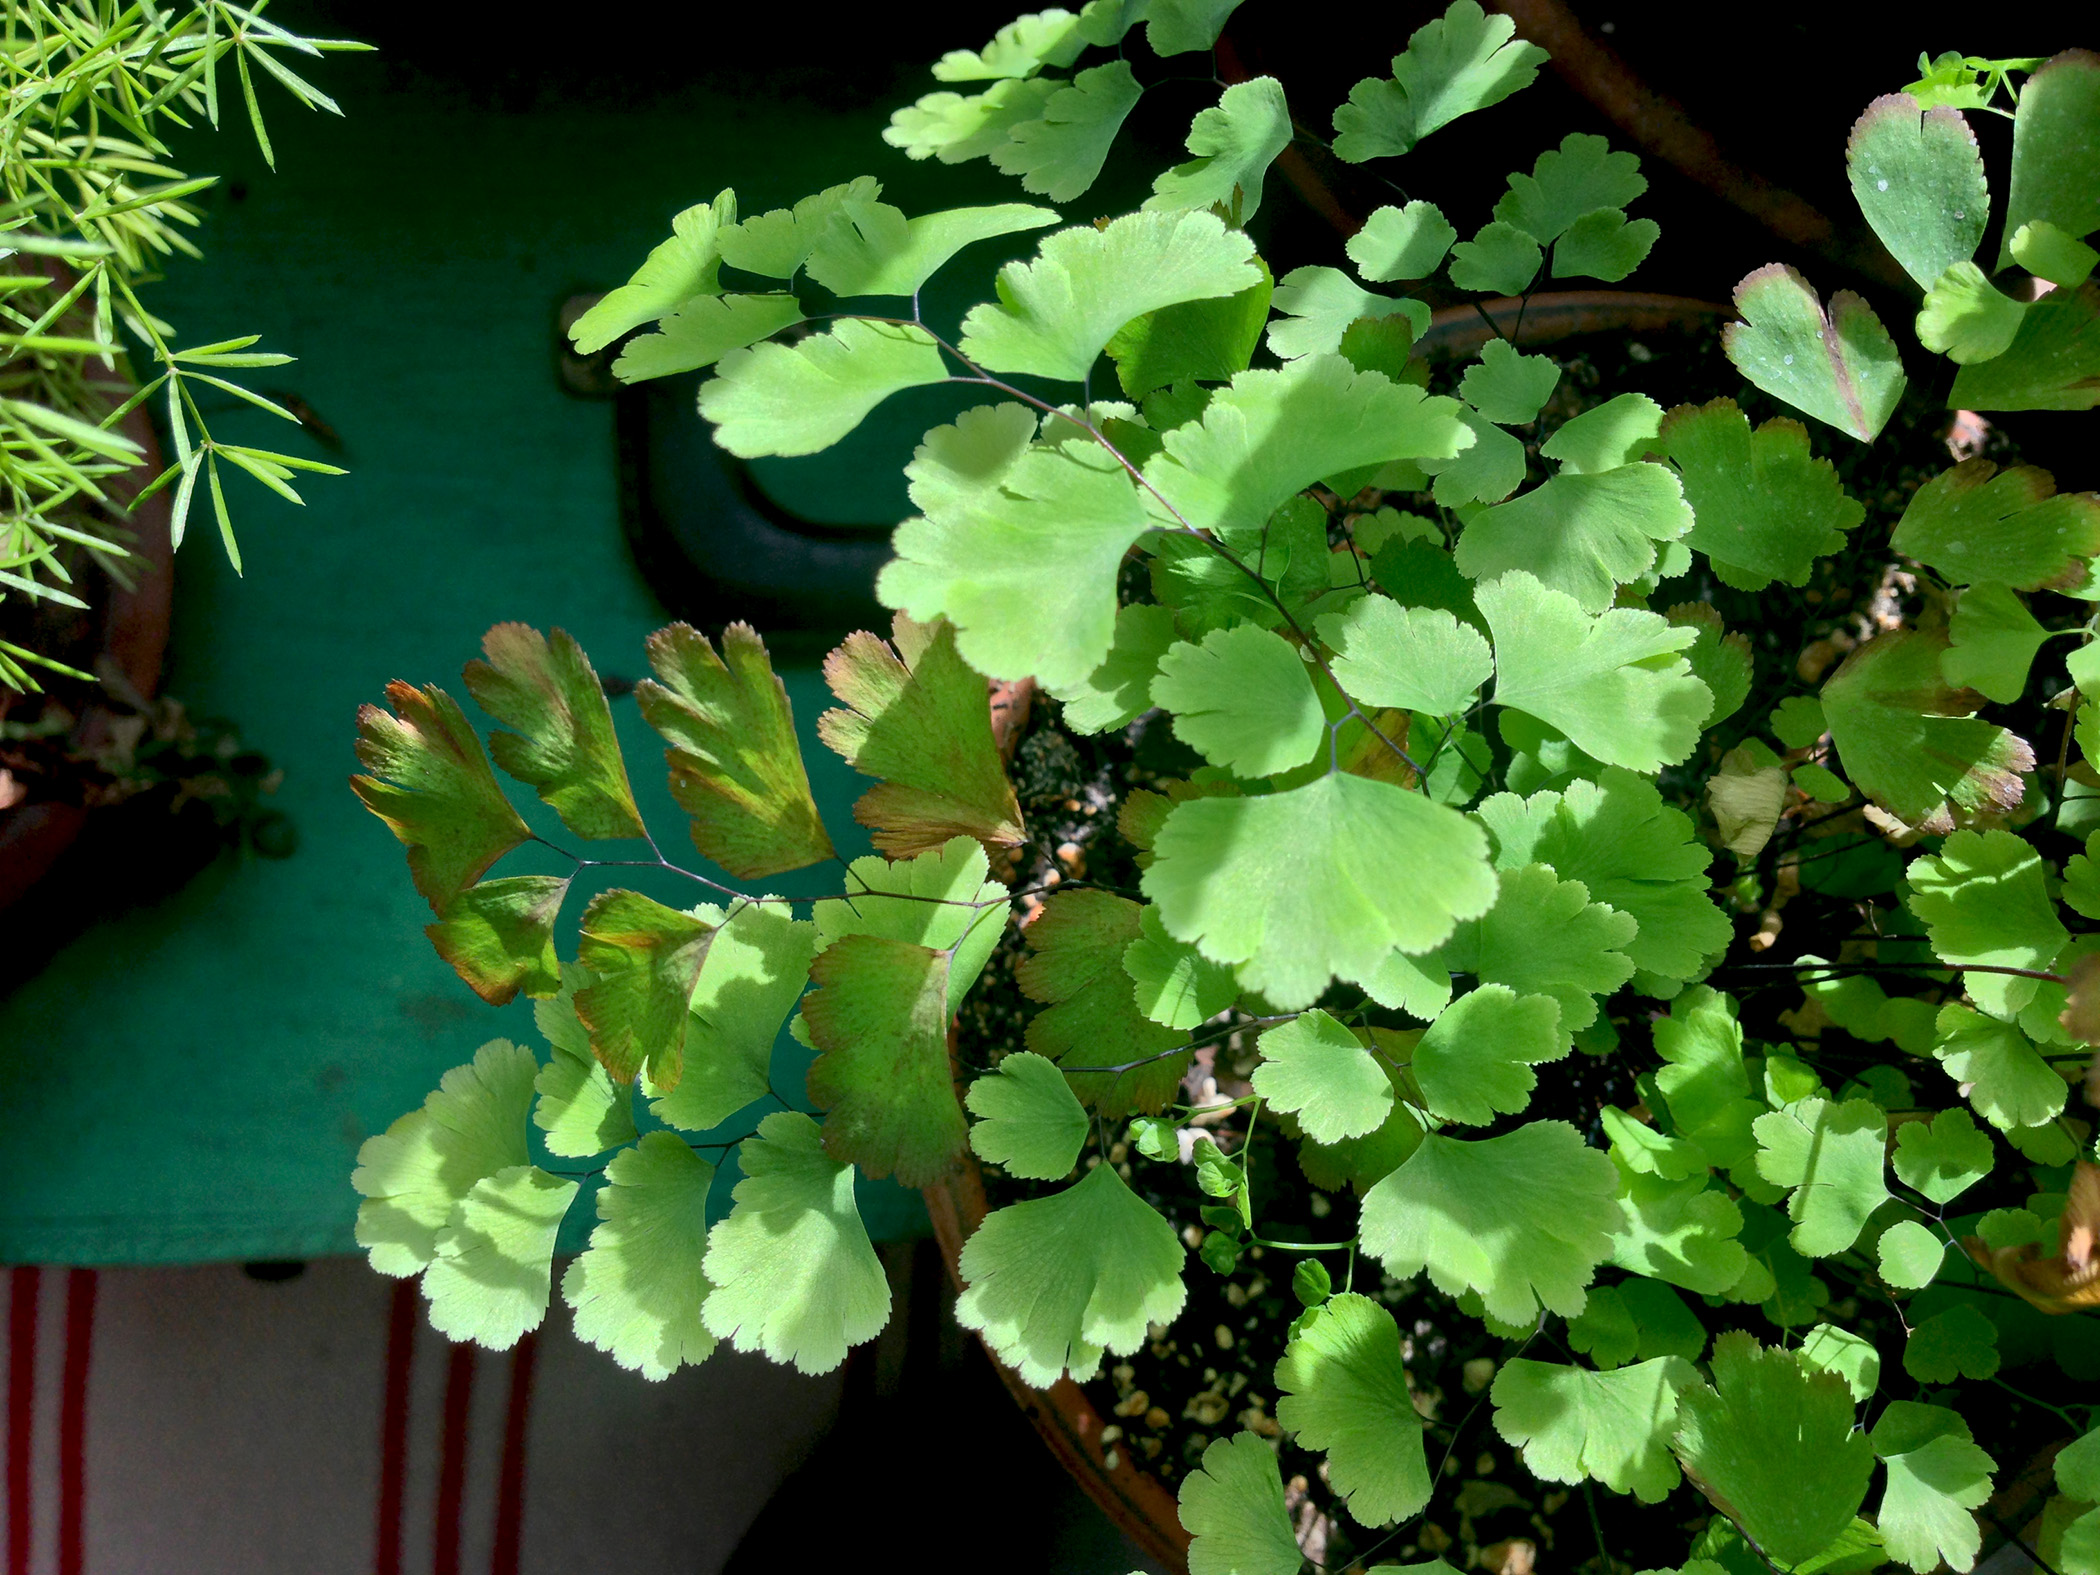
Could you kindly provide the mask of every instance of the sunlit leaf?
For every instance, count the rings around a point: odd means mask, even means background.
[[[994,1352],[1034,1387],[1045,1388],[1066,1373],[1082,1381],[1097,1373],[1103,1353],[1128,1354],[1144,1342],[1147,1323],[1171,1324],[1186,1301],[1180,1270],[1187,1254],[1172,1226],[1129,1188],[1106,1162],[1060,1192],[1007,1206],[990,1213],[961,1249],[960,1272],[966,1287],[956,1301],[957,1321],[980,1332]]]
[[[1263,1060],[1253,1075],[1253,1087],[1273,1109],[1297,1116],[1301,1128],[1313,1141],[1328,1144],[1365,1135],[1380,1127],[1392,1110],[1393,1089],[1386,1073],[1354,1033],[1324,1012],[1315,1010],[1262,1034],[1260,1044]]]
[[[1898,92],[1873,99],[1851,129],[1845,152],[1850,186],[1870,226],[1921,289],[1930,289],[1949,267],[1971,259],[1989,220],[1989,197],[1980,149],[1961,111],[1947,107],[1924,109],[1908,94]]]
[[[781,1027],[802,992],[821,940],[814,922],[794,919],[789,904],[775,900],[738,902],[724,915],[703,906],[699,914],[717,924],[690,998],[682,1074],[675,1089],[656,1092],[649,1109],[657,1119],[686,1130],[708,1131],[767,1093],[772,1051]]]
[[[538,1070],[532,1118],[549,1152],[560,1157],[591,1157],[635,1140],[632,1087],[616,1083],[591,1051],[588,1032],[574,1010],[573,991],[590,983],[590,972],[572,963],[563,966],[561,994],[534,1004],[535,1024],[551,1048],[550,1060]]]
[[[1930,479],[1914,493],[1890,539],[1891,547],[1938,570],[1952,584],[1998,583],[2026,591],[2074,585],[2085,576],[2085,560],[2100,550],[2100,497],[2092,493],[2057,493],[2051,473],[2027,464],[2001,469],[1988,459],[1970,459]]]
[[[1087,1113],[1053,1063],[1027,1051],[1007,1054],[993,1071],[973,1081],[967,1095],[968,1109],[979,1118],[970,1128],[969,1143],[978,1157],[1024,1179],[1047,1181],[1064,1178],[1075,1166],[1089,1130]]]
[[[1889,1553],[1923,1575],[1944,1563],[1953,1570],[1970,1570],[1981,1545],[1981,1533],[1973,1512],[1989,1498],[1994,1460],[1975,1444],[1967,1424],[1951,1409],[1905,1401],[1893,1401],[1875,1422],[1869,1441],[1887,1468],[1887,1485],[1876,1520]]]
[[[1822,1257],[1849,1249],[1870,1216],[1889,1196],[1883,1177],[1887,1118],[1871,1100],[1857,1099],[1837,1103],[1813,1097],[1758,1117],[1752,1125],[1759,1145],[1756,1169],[1765,1180],[1792,1189],[1787,1212],[1796,1223],[1789,1240],[1803,1256]]]
[[[948,381],[950,368],[930,333],[913,325],[844,317],[829,330],[791,345],[768,343],[726,353],[715,365],[715,376],[699,390],[700,414],[715,425],[715,441],[738,458],[811,454],[830,447],[856,429],[877,405],[902,390]]]
[[[1476,630],[1439,608],[1403,607],[1388,597],[1368,595],[1354,602],[1345,613],[1323,615],[1317,622],[1320,636],[1336,653],[1330,665],[1337,681],[1358,702],[1447,716],[1463,714],[1494,670],[1487,643]]]
[[[634,891],[612,890],[595,897],[582,916],[577,960],[596,977],[574,995],[577,1014],[588,1030],[593,1051],[615,1080],[626,1083],[645,1070],[657,1088],[675,1089],[682,1073],[690,1002],[715,926],[704,919],[666,907]]]
[[[1804,277],[1788,266],[1773,263],[1746,276],[1735,288],[1734,304],[1742,320],[1725,327],[1723,341],[1727,356],[1752,383],[1777,399],[1864,442],[1870,442],[1887,423],[1901,397],[1905,381],[1895,344],[1868,304],[1852,292],[1841,290],[1832,295],[1827,312]]]
[[[570,884],[570,877],[519,876],[484,881],[459,894],[425,932],[438,953],[478,995],[493,1005],[507,1004],[521,989],[531,997],[551,997],[561,986],[552,930]]]
[[[602,687],[583,650],[571,636],[557,628],[550,638],[523,624],[505,623],[490,628],[482,643],[488,660],[468,663],[463,678],[474,701],[498,721],[520,731],[493,733],[488,747],[499,767],[534,788],[570,830],[590,839],[644,836]]]
[[[1174,734],[1214,763],[1245,779],[1277,774],[1306,763],[1327,739],[1327,725],[1305,660],[1284,637],[1252,624],[1212,631],[1200,645],[1177,643],[1163,656],[1152,690],[1153,702],[1174,714]]]
[[[1668,1445],[1677,1425],[1679,1393],[1698,1382],[1696,1370],[1683,1358],[1667,1356],[1608,1373],[1523,1359],[1509,1361],[1497,1372],[1492,1389],[1495,1431],[1518,1449],[1533,1475],[1551,1482],[1581,1483],[1593,1478],[1618,1493],[1633,1493],[1642,1503],[1657,1503],[1679,1484],[1680,1473]]]
[[[1259,1435],[1245,1431],[1229,1439],[1216,1439],[1205,1448],[1200,1467],[1186,1474],[1180,1492],[1179,1519],[1192,1537],[1187,1556],[1190,1575],[1295,1575],[1303,1561],[1287,1510],[1275,1454]]]
[[[952,625],[909,626],[900,614],[894,646],[865,631],[850,634],[824,661],[825,682],[844,706],[820,715],[817,731],[826,744],[863,774],[880,780],[854,804],[854,819],[871,829],[874,846],[893,857],[907,857],[939,847],[956,835],[972,836],[989,847],[1014,847],[1023,837],[1019,808],[992,732],[985,679],[962,661]]]
[[[1057,223],[1058,215],[1052,210],[1025,204],[1005,204],[951,209],[906,219],[901,210],[880,203],[841,210],[828,224],[806,264],[809,276],[838,296],[914,296],[930,277],[963,249],[982,240]]]
[[[1387,206],[1375,209],[1363,226],[1346,244],[1346,252],[1363,278],[1374,283],[1428,278],[1440,266],[1458,234],[1435,205],[1417,199],[1401,207]]]
[[[1657,441],[1682,478],[1685,497],[1695,517],[1684,544],[1706,554],[1726,583],[1747,590],[1762,590],[1774,580],[1805,585],[1817,559],[1842,549],[1848,533],[1865,518],[1864,506],[1845,492],[1830,462],[1811,455],[1807,431],[1799,422],[1777,417],[1753,429],[1732,399],[1722,398],[1701,406],[1677,406],[1664,420]]]
[[[500,857],[529,838],[531,832],[501,792],[476,734],[450,696],[434,686],[425,689],[394,681],[386,691],[395,715],[370,704],[359,708],[358,760],[374,775],[353,777],[350,784],[362,802],[407,846],[410,871],[417,889],[440,915]]]
[[[1539,154],[1531,174],[1510,174],[1507,193],[1497,202],[1494,217],[1524,230],[1543,246],[1552,243],[1580,218],[1596,209],[1621,209],[1648,189],[1635,154],[1611,151],[1605,137],[1570,132],[1556,149]]]
[[[991,162],[1003,173],[1020,177],[1024,190],[1060,203],[1074,201],[1094,184],[1122,125],[1143,92],[1128,64],[1119,60],[1079,72],[1065,85],[1044,100],[1039,117],[1012,125],[1006,142],[990,149]]]
[[[1431,1487],[1421,1419],[1412,1402],[1394,1315],[1367,1296],[1347,1292],[1333,1296],[1299,1327],[1276,1366],[1277,1420],[1304,1448],[1326,1453],[1329,1486],[1346,1501],[1352,1518],[1374,1528],[1412,1515],[1428,1501]]]
[[[715,1287],[701,1309],[706,1330],[743,1352],[761,1351],[774,1362],[790,1363],[803,1373],[827,1373],[843,1362],[847,1349],[878,1334],[890,1317],[890,1288],[854,1202],[854,1167],[833,1161],[823,1150],[819,1125],[799,1112],[778,1112],[765,1118],[738,1151],[744,1179],[735,1186],[733,1212],[710,1231],[702,1272]]]
[[[2014,262],[2010,244],[2019,229],[2036,219],[2049,221],[2067,235],[2085,236],[2100,225],[2100,83],[2100,65],[2087,50],[2068,50],[2045,63],[2021,86],[2015,119],[2013,156],[1998,271]]]
[[[1335,154],[1350,163],[1407,153],[1420,140],[1463,114],[1496,104],[1531,83],[1548,54],[1533,44],[1514,39],[1515,25],[1507,16],[1486,14],[1474,0],[1453,0],[1442,18],[1427,23],[1411,35],[1407,51],[1392,61],[1393,78],[1360,81],[1335,114]]]
[[[1293,270],[1278,283],[1273,299],[1274,309],[1282,315],[1269,323],[1267,338],[1270,351],[1283,361],[1338,350],[1351,325],[1366,320],[1404,319],[1411,340],[1427,330],[1430,315],[1426,304],[1408,297],[1395,297],[1364,289],[1336,268],[1307,265]]]
[[[1140,1011],[1157,1023],[1183,1031],[1192,1029],[1232,1004],[1239,990],[1231,971],[1205,958],[1195,947],[1172,939],[1160,920],[1156,908],[1148,906],[1142,911],[1140,937],[1130,942],[1123,955],[1124,968],[1133,981],[1133,997]]]
[[[1950,837],[1937,855],[1925,855],[1909,865],[1910,908],[1926,926],[1935,952],[1944,962],[2045,970],[2069,938],[2048,895],[2044,861],[2021,837],[2000,828],[1981,833],[1966,830]],[[2034,997],[2038,981],[2013,975],[1971,973],[1963,981],[1969,994],[1985,1011],[2010,1016]]]
[[[1470,519],[1453,555],[1461,571],[1476,580],[1492,580],[1512,570],[1523,570],[1547,587],[1573,598],[1584,612],[1599,613],[1612,606],[1618,586],[1636,581],[1655,567],[1658,545],[1674,541],[1693,528],[1693,514],[1676,474],[1660,464],[1636,463],[1593,474],[1562,474]]]
[[[656,320],[694,296],[719,292],[717,239],[720,229],[737,221],[734,191],[724,190],[712,204],[698,204],[674,216],[672,237],[656,247],[627,283],[607,293],[571,325],[568,336],[578,355],[591,355],[633,329]]]
[[[718,1343],[702,1322],[702,1306],[712,1287],[702,1268],[707,1242],[706,1203],[715,1168],[671,1134],[656,1131],[614,1157],[596,1203],[599,1219],[588,1246],[563,1275],[562,1293],[574,1312],[577,1338],[608,1352],[616,1363],[656,1381],[681,1367],[706,1360]]]
[[[580,1184],[527,1165],[516,1165],[481,1179],[459,1202],[436,1237],[435,1254],[422,1283],[434,1329],[456,1341],[471,1341],[493,1350],[507,1350],[544,1320],[552,1290],[552,1261],[556,1234]]]
[[[1224,90],[1217,105],[1196,114],[1186,144],[1194,159],[1161,174],[1154,182],[1154,195],[1145,201],[1145,208],[1172,210],[1235,205],[1243,218],[1251,218],[1260,205],[1264,177],[1270,164],[1292,140],[1293,128],[1282,87],[1274,78],[1265,76],[1233,84]]]

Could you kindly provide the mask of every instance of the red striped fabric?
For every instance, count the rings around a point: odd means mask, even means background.
[[[86,1483],[87,1411],[89,1374],[98,1276],[94,1269],[71,1269],[67,1276],[64,1362],[59,1432],[60,1444],[60,1480],[58,1538],[58,1575],[82,1575],[85,1563],[82,1528]]]
[[[10,1275],[6,1484],[7,1534],[7,1575],[28,1575],[31,1546],[31,1457],[34,1433],[34,1405],[40,1270],[33,1266],[14,1267]]]

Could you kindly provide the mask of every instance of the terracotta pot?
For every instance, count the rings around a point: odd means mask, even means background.
[[[136,583],[130,591],[115,587],[104,609],[96,666],[112,662],[138,694],[150,700],[158,691],[169,633],[172,603],[171,498],[165,489],[131,510],[128,522],[136,538],[129,566]],[[0,813],[0,911],[22,899],[78,837],[88,822],[90,812],[74,804],[29,803]],[[120,429],[143,449],[142,463],[110,482],[108,489],[115,499],[128,507],[142,486],[162,469],[162,459],[153,430],[142,409],[127,417]],[[77,745],[90,748],[106,741],[117,712],[97,704],[84,711],[71,736]]]

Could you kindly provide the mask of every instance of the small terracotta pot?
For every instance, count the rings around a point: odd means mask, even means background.
[[[128,522],[136,538],[128,564],[135,582],[133,589],[114,588],[105,608],[97,661],[112,661],[138,695],[151,699],[158,691],[169,634],[172,605],[171,498],[167,488],[130,509]],[[89,821],[89,812],[77,805],[44,801],[0,812],[0,910],[5,910],[25,896],[78,837]],[[146,482],[159,473],[163,465],[154,430],[141,409],[127,417],[119,429],[143,449],[142,463],[110,481],[108,491],[127,507]],[[72,734],[76,746],[91,747],[106,741],[116,712],[96,704],[82,714]]]

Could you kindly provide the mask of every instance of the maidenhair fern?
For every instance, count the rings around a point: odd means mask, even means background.
[[[802,455],[836,444],[892,393],[939,383],[985,401],[929,433],[907,467],[914,506],[878,587],[896,622],[833,653],[822,740],[876,783],[854,809],[878,849],[809,901],[753,885],[833,857],[771,661],[751,630],[661,632],[640,697],[698,851],[733,880],[683,871],[641,825],[600,685],[572,640],[499,625],[466,686],[498,723],[493,757],[584,841],[648,839],[621,863],[697,880],[710,900],[686,911],[616,889],[585,907],[572,957],[556,943],[569,877],[485,876],[529,836],[455,701],[401,683],[362,716],[358,791],[405,843],[438,949],[488,1001],[535,996],[550,1057],[495,1041],[361,1154],[359,1235],[381,1273],[421,1274],[439,1327],[501,1347],[541,1320],[575,1173],[530,1162],[528,1121],[552,1157],[608,1157],[591,1247],[562,1278],[580,1336],[653,1378],[727,1343],[821,1372],[884,1326],[889,1295],[853,1198],[856,1173],[932,1185],[981,1160],[1022,1190],[962,1245],[959,1317],[1031,1385],[1090,1376],[1178,1316],[1192,1275],[1242,1273],[1247,1252],[1298,1254],[1275,1426],[1212,1440],[1180,1490],[1192,1571],[1290,1575],[1301,1563],[1272,1439],[1317,1452],[1371,1553],[1409,1532],[1451,1459],[1426,1443],[1405,1340],[1378,1289],[1421,1276],[1509,1346],[1482,1399],[1535,1478],[1658,1505],[1688,1481],[1717,1511],[1684,1549],[1685,1570],[1972,1566],[1990,1492],[2061,1441],[2040,1547],[2065,1575],[2100,1573],[2100,1470],[2090,1408],[2045,1376],[2008,1432],[1997,1372],[2053,1359],[2090,1381],[2100,1179],[2072,1084],[2091,1054],[2100,850],[2076,851],[2100,777],[2100,659],[2092,656],[2100,498],[1973,458],[1919,486],[1888,545],[1916,565],[1917,597],[1825,675],[1727,628],[1699,585],[1782,597],[1861,536],[1866,511],[1821,452],[1875,440],[1915,375],[1972,409],[2087,409],[2099,402],[2100,61],[2076,51],[2046,63],[1942,60],[1862,116],[1846,155],[1863,213],[1924,294],[1917,333],[1959,367],[1939,374],[1861,299],[1773,265],[1744,279],[1726,349],[1743,376],[1808,421],[1622,395],[1571,419],[1548,414],[1561,369],[1498,336],[1438,395],[1411,350],[1430,313],[1391,285],[1522,295],[1555,278],[1623,279],[1655,241],[1634,156],[1572,134],[1461,215],[1412,200],[1374,212],[1337,262],[1273,277],[1243,225],[1299,126],[1271,78],[1225,88],[1139,211],[1099,221],[1020,203],[907,217],[866,177],[748,218],[729,191],[678,216],[672,237],[574,329],[630,379],[711,366],[698,407],[735,455]],[[1058,204],[1085,194],[1148,86],[1115,46],[1142,21],[1156,56],[1208,49],[1233,5],[1097,0],[1026,17],[935,67],[944,87],[896,115],[887,138],[915,158],[984,158]],[[1202,764],[1123,805],[1142,888],[1011,891],[999,877],[1029,835],[987,709],[987,679],[1041,684],[1076,730],[1117,730],[1156,707]],[[1389,159],[1524,88],[1544,57],[1471,0],[1457,0],[1333,113],[1339,159]],[[1848,812],[1874,850],[1840,960],[1759,961],[1817,818]],[[956,1094],[949,1026],[1016,911],[1029,917],[1028,1038]],[[1247,1139],[1257,1118],[1287,1130],[1313,1183],[1361,1208],[1346,1240],[1275,1241]],[[982,238],[1047,230],[947,338],[916,309],[924,281]],[[1963,111],[1992,111],[2018,78],[2004,252],[1978,264],[1992,198]],[[1574,1054],[1625,1067],[1639,1101],[1544,1114],[1539,1071]],[[1187,1242],[1106,1158],[1109,1131],[1183,1184],[1207,1227]],[[1192,1052],[1232,1038],[1251,1074],[1238,1100],[1182,1092]],[[2062,710],[2063,741],[2023,739],[1986,708],[2038,692]],[[1747,1038],[1735,980],[1789,992],[1775,1042]],[[783,1021],[816,1055],[804,1090],[774,1087],[769,1052]],[[726,1218],[705,1215],[714,1156],[737,1147],[743,1175]]]

